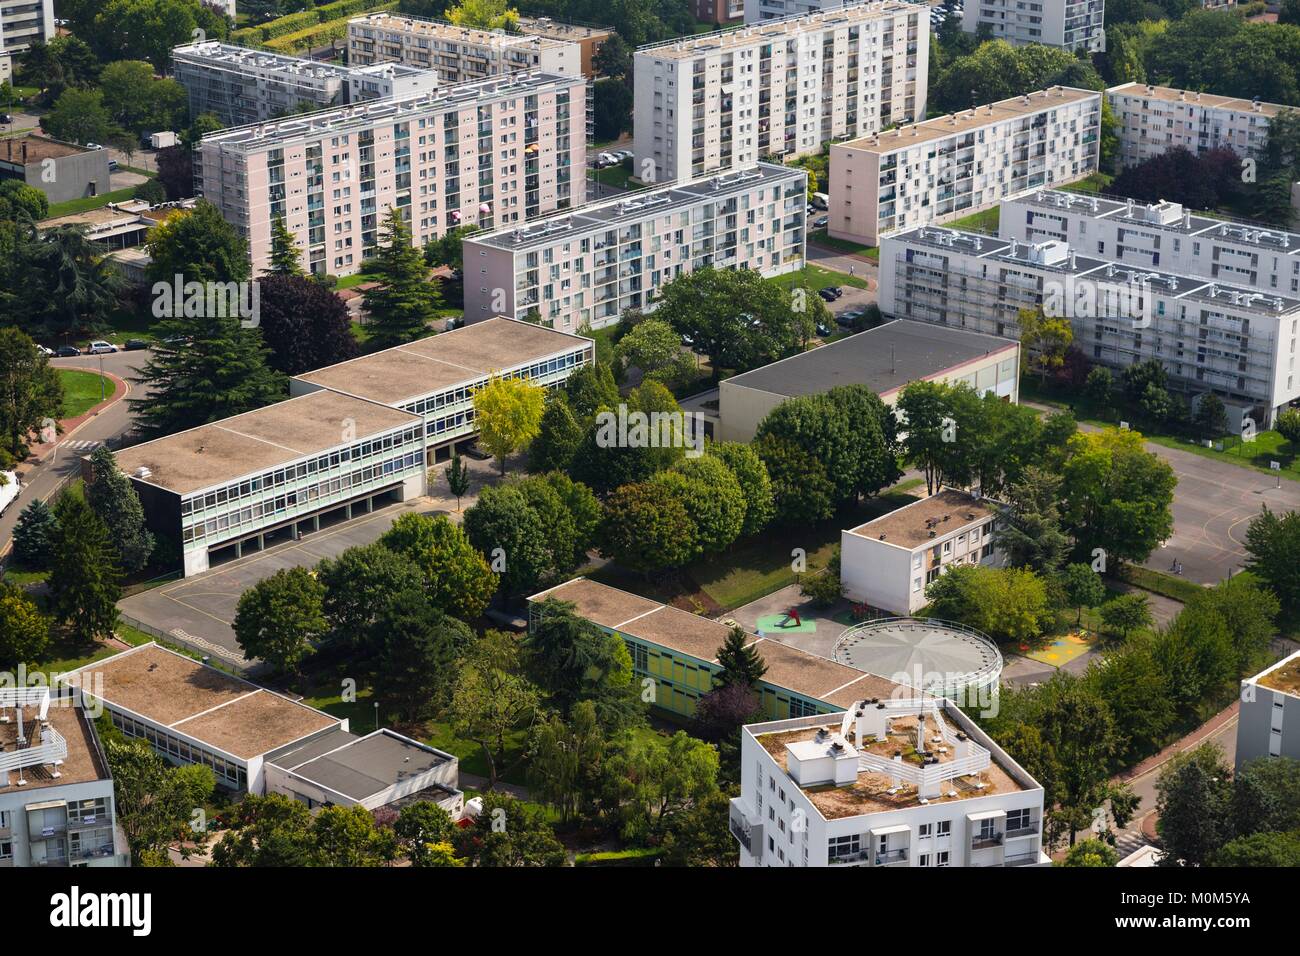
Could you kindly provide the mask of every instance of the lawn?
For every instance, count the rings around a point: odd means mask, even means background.
[[[103,207],[111,203],[128,201],[133,197],[135,187],[129,187],[124,189],[112,191],[97,196],[78,199],[50,205],[47,218],[51,219],[85,212]]]
[[[1085,178],[1076,182],[1062,186],[1063,190],[1090,194],[1105,193],[1114,179],[1112,175],[1100,172],[1096,172]]]
[[[625,167],[621,162],[620,164],[593,171],[593,179],[604,185],[616,187],[627,190],[637,190],[647,188],[644,184],[632,180],[633,172]]]
[[[352,275],[338,278],[334,288],[336,292],[352,288],[366,282],[373,282],[378,280],[378,276],[372,274],[362,273]]]
[[[953,229],[973,231],[991,234],[997,233],[999,226],[999,215],[1000,207],[995,207],[977,212],[950,222],[945,225]]]
[[[814,292],[833,286],[850,286],[864,290],[869,285],[865,279],[839,272],[826,269],[816,265],[807,265],[800,270],[774,277],[770,280],[784,288],[791,289],[800,286],[806,286]]]
[[[809,232],[808,243],[850,255],[859,255],[874,261],[879,262],[879,246],[869,246],[842,239],[831,237],[823,230]]]
[[[62,418],[74,418],[83,414],[112,394],[115,386],[111,380],[94,372],[61,368],[55,371],[64,389],[64,400],[62,408]]]

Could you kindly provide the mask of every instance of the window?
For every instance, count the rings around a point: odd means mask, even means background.
[[[950,836],[951,832],[951,821],[939,821],[937,824],[937,836],[942,837]]]
[[[918,829],[918,836],[921,838],[928,838],[932,836],[933,830],[933,824],[927,823],[925,824],[921,824]]]
[[[1006,820],[1006,829],[1009,834],[1021,831],[1032,831],[1031,811],[1028,807],[1022,809],[1009,811]]]
[[[835,837],[828,840],[828,861],[852,858],[860,853],[860,836],[855,834],[846,836]]]

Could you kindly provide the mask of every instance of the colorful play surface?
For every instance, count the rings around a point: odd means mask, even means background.
[[[1053,666],[1058,667],[1076,659],[1089,651],[1093,645],[1094,639],[1092,635],[1073,632],[1067,635],[1056,638],[1041,648],[1029,650],[1026,645],[1021,645],[1020,653],[1030,659]]]
[[[796,624],[793,618],[789,618],[783,613],[758,616],[756,623],[758,632],[762,635],[776,635],[788,633],[815,633],[817,629],[816,621],[812,619],[802,619],[800,623]]]

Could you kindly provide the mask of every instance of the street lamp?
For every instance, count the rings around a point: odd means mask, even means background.
[[[105,388],[106,380],[104,376],[103,360],[103,356],[102,354],[98,356],[99,362],[99,367],[101,383],[101,403],[106,400]]]

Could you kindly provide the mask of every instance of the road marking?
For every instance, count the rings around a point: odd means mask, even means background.
[[[59,443],[59,446],[71,450],[88,450],[99,447],[103,442],[99,440],[65,440]]]

